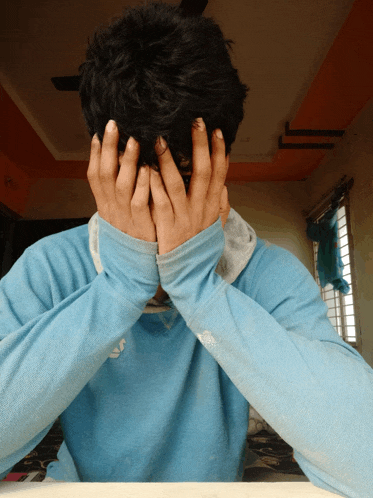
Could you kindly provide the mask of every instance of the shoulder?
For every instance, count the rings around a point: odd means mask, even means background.
[[[51,309],[79,289],[90,283],[97,275],[89,253],[87,224],[45,237],[30,245],[15,262],[12,267],[0,281],[0,299],[3,303],[2,312],[6,322],[0,335],[19,327],[46,311]]]
[[[254,299],[258,299],[271,296],[286,296],[300,291],[302,292],[306,291],[316,296],[320,294],[319,288],[312,275],[300,260],[289,250],[257,237],[257,245],[251,258],[245,270],[249,276],[250,280],[250,293]]]
[[[28,247],[27,251],[34,254],[46,255],[56,251],[60,254],[64,253],[79,252],[87,252],[88,246],[88,229],[87,224],[79,226],[50,235],[43,237]]]
[[[281,272],[289,270],[300,272],[305,275],[307,274],[313,277],[301,261],[289,250],[267,241],[258,237],[257,238],[257,244],[249,264],[251,267],[251,272],[255,266],[255,271],[261,273],[275,270]]]
[[[85,224],[44,237],[27,248],[23,256],[27,265],[32,267],[46,278],[52,284],[56,281],[66,286],[66,292],[70,293],[91,281],[97,274],[90,254],[89,245],[89,237],[87,224]]]

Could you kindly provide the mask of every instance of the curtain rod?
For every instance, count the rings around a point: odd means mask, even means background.
[[[344,175],[337,183],[333,188],[328,191],[328,193],[324,195],[320,201],[309,211],[303,210],[302,212],[303,216],[307,219],[312,217],[318,210],[329,202],[334,196],[338,196],[340,201],[346,193],[348,191],[352,188],[354,181],[353,177],[350,177],[346,182],[347,175]]]

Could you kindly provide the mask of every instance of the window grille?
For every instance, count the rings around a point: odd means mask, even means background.
[[[319,242],[313,242],[314,258],[314,269],[316,282],[319,286],[322,298],[329,308],[328,313],[328,317],[338,333],[347,343],[356,348],[360,334],[357,317],[355,300],[356,292],[354,293],[355,286],[353,261],[352,254],[352,240],[349,220],[348,203],[345,196],[341,203],[337,213],[338,225],[338,236],[341,258],[344,266],[343,271],[343,278],[347,281],[350,286],[350,290],[348,294],[344,295],[339,290],[334,290],[332,284],[328,284],[322,290],[317,269],[317,257]],[[316,219],[317,222],[330,207],[329,205]]]

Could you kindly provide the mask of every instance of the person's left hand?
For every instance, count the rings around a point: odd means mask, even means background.
[[[212,133],[212,154],[210,159],[207,133],[203,122],[203,130],[192,127],[193,157],[193,172],[188,193],[186,193],[183,180],[168,148],[163,152],[167,145],[164,140],[159,147],[159,139],[155,148],[158,157],[161,174],[151,169],[150,185],[152,196],[150,207],[151,215],[156,228],[159,255],[167,253],[179,246],[216,222],[219,216],[221,216],[223,228],[230,211],[227,188],[224,184],[229,166],[229,155],[225,157],[225,142]]]

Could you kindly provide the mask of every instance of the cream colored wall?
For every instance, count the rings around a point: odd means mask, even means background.
[[[40,179],[32,185],[24,214],[24,219],[51,219],[82,218],[90,217],[97,211],[94,197],[89,186],[88,181],[73,179]]]
[[[361,347],[360,351],[365,360],[373,367],[373,240],[372,236],[373,228],[373,98],[348,127],[343,138],[335,149],[313,173],[305,183],[307,194],[307,208],[310,208],[319,201],[323,194],[333,187],[344,175],[354,178],[354,185],[350,193],[350,209],[351,227],[354,250],[353,257],[355,264],[357,291],[356,302],[358,312],[360,316],[361,340]]]
[[[305,182],[299,182],[257,182],[242,184],[238,182],[232,183],[227,183],[228,187],[230,204],[252,227],[260,238],[265,239],[288,250],[301,260],[308,270],[313,274],[312,251],[312,244],[306,236],[306,223],[300,212],[304,202]]]
[[[230,204],[255,230],[258,236],[289,250],[299,258],[312,274],[312,246],[306,237],[306,223],[302,217],[299,203],[304,202],[305,182],[257,182],[248,184],[228,183]],[[96,211],[96,205],[88,183],[84,180],[62,179],[40,179],[32,186],[24,217],[30,219],[76,218],[89,217]]]

